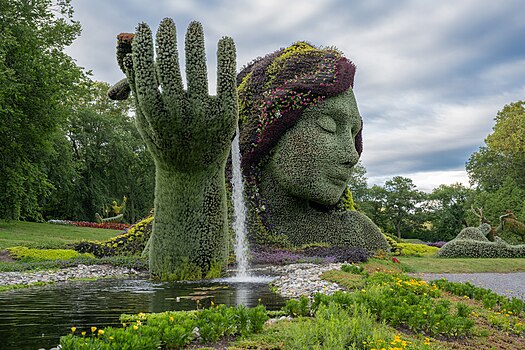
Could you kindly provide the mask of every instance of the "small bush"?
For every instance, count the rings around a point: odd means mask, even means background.
[[[74,250],[66,249],[36,249],[18,246],[16,247],[7,248],[7,249],[12,257],[17,260],[23,263],[39,262],[43,261],[54,260],[65,260],[77,258],[93,258],[93,254],[84,253],[80,253]]]
[[[414,256],[418,257],[431,256],[435,255],[439,250],[439,248],[426,245],[426,244],[399,243],[398,243],[397,245],[401,251],[400,256]]]

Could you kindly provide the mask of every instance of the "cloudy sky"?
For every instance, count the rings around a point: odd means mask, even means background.
[[[133,32],[138,22],[146,22],[155,30],[164,17],[173,17],[178,29],[178,39],[182,58],[184,33],[190,21],[197,20],[204,25],[211,93],[215,92],[216,42],[223,36],[231,36],[237,45],[238,69],[253,59],[300,40],[305,40],[320,46],[336,46],[358,66],[354,89],[365,126],[363,162],[370,183],[382,184],[385,180],[397,175],[410,177],[420,189],[428,191],[442,184],[461,182],[468,186],[468,178],[464,169],[469,156],[484,143],[484,138],[491,132],[495,115],[505,104],[525,98],[525,2],[521,0],[477,0],[407,1],[369,0],[365,1],[335,0],[220,0],[156,0],[73,0],[75,19],[80,21],[83,28],[82,34],[67,51],[81,66],[92,71],[94,79],[113,83],[122,78],[115,59],[115,36],[121,32]]]

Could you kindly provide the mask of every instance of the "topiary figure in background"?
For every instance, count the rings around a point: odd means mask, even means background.
[[[152,234],[149,243],[149,262],[151,275],[163,279],[197,279],[207,277],[217,277],[226,264],[228,253],[225,177],[225,167],[237,121],[237,99],[235,79],[236,59],[235,47],[232,39],[225,37],[218,42],[218,66],[217,96],[209,96],[203,32],[200,22],[192,22],[188,27],[185,46],[186,60],[187,90],[184,90],[179,67],[175,25],[171,19],[163,19],[156,36],[156,61],[154,55],[152,32],[146,24],[139,24],[135,35],[123,33],[118,36],[117,59],[128,80],[119,81],[108,93],[111,99],[124,99],[132,92],[136,107],[136,119],[137,127],[154,160],[156,168],[155,215]]]
[[[471,257],[474,258],[516,258],[525,257],[525,245],[510,245],[497,236],[494,237],[494,241],[490,241],[487,237],[490,233],[492,229],[488,223],[483,223],[478,227],[467,227],[460,232],[456,238],[442,246],[436,255],[447,258]]]
[[[355,66],[337,50],[332,48],[320,49],[304,42],[298,42],[285,49],[279,50],[256,60],[245,67],[237,77],[239,97],[240,139],[242,163],[250,205],[249,229],[252,234],[252,241],[267,244],[300,246],[304,244],[324,242],[334,245],[360,247],[373,251],[382,250],[389,251],[389,246],[380,230],[369,218],[358,212],[344,209],[352,206],[346,190],[352,169],[359,159],[362,149],[362,122],[352,90]]]

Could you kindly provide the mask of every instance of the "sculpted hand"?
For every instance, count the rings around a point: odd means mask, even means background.
[[[219,41],[217,55],[218,68],[217,81],[217,96],[209,96],[203,31],[200,23],[192,22],[187,30],[185,47],[186,59],[187,90],[184,90],[179,66],[175,23],[170,19],[164,19],[160,25],[156,38],[156,62],[154,58],[153,40],[150,28],[145,24],[140,24],[133,39],[132,53],[122,57],[127,80],[135,98],[137,125],[156,162],[164,167],[185,171],[201,170],[221,164],[226,160],[235,131],[237,120],[237,109],[235,47],[232,39],[225,37]]]
[[[184,90],[179,66],[175,25],[171,19],[164,19],[160,25],[156,38],[156,60],[154,54],[152,34],[147,24],[140,24],[135,35],[122,33],[118,38],[117,57],[120,67],[125,71],[127,79],[116,84],[109,92],[110,97],[117,99],[126,98],[132,91],[135,101],[137,127],[156,163],[155,215],[152,235],[149,242],[149,264],[152,275],[168,280],[187,279],[197,279],[205,277],[218,277],[227,263],[228,249],[226,192],[224,175],[226,162],[238,119],[237,103],[235,49],[233,39],[225,37],[218,42],[218,67],[217,96],[208,96],[207,74],[203,32],[200,23],[191,22],[186,34],[186,62],[187,90]]]

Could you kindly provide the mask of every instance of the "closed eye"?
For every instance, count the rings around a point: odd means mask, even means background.
[[[337,125],[335,121],[331,118],[327,116],[322,116],[316,120],[319,127],[325,131],[331,133],[335,133],[337,129]]]

